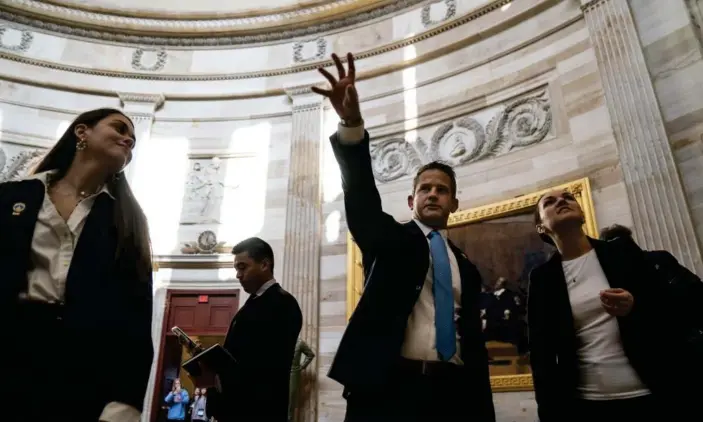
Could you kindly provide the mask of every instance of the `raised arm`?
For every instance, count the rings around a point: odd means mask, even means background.
[[[394,230],[398,230],[400,226],[391,216],[383,212],[380,196],[375,184],[369,147],[369,136],[364,127],[364,123],[360,110],[359,101],[355,85],[355,68],[353,54],[347,53],[348,70],[346,70],[338,56],[333,53],[332,57],[340,77],[336,78],[325,69],[319,68],[320,73],[330,82],[330,89],[312,88],[313,91],[328,98],[340,118],[339,130],[329,138],[341,172],[347,222],[350,231],[354,239],[364,254],[375,254],[378,248],[389,243],[385,241]]]

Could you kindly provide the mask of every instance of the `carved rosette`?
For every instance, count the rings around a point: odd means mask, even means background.
[[[522,147],[531,145],[539,142],[546,137],[552,125],[552,116],[549,104],[545,97],[540,98],[528,97],[514,102],[506,107],[506,110],[502,113],[498,122],[496,131],[499,137],[507,142],[511,147]]]
[[[4,37],[9,27],[5,26],[0,26],[0,49],[15,52],[26,52],[30,47],[34,38],[32,32],[25,30],[19,30],[21,33],[21,38],[18,44],[12,45],[7,45],[4,41]]]
[[[395,138],[371,144],[372,168],[375,178],[380,182],[388,182],[414,172],[423,164],[420,158],[420,152],[411,144],[400,138]],[[417,142],[422,142],[419,138]]]
[[[463,117],[455,121],[442,124],[435,130],[428,145],[420,138],[411,143],[401,138],[395,138],[373,143],[370,148],[372,157],[372,168],[377,182],[385,183],[413,173],[425,163],[433,161],[442,161],[452,166],[459,166],[507,153],[513,149],[526,147],[540,142],[546,138],[552,127],[552,117],[550,104],[545,91],[534,95],[518,99],[511,102],[497,112],[485,127],[475,118],[471,116]]]

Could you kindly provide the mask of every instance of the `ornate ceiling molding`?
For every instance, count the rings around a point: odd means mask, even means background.
[[[206,81],[237,80],[274,77],[315,70],[320,67],[325,67],[333,65],[332,60],[316,61],[289,67],[255,72],[249,72],[222,74],[169,74],[137,73],[100,69],[86,68],[58,63],[39,60],[0,50],[0,58],[31,65],[57,70],[82,74],[129,79],[175,81],[183,82],[188,81]],[[430,38],[463,25],[500,8],[512,0],[498,0],[463,16],[431,29],[415,36],[406,38],[400,41],[377,48],[361,52],[354,53],[357,60],[365,59],[397,50]],[[517,16],[515,21],[521,21],[525,17]]]
[[[158,7],[167,1],[158,0],[142,7],[135,7],[118,1],[106,2],[102,1],[68,0],[35,0],[41,2],[83,11],[103,13],[111,15],[164,19],[213,19],[236,18],[259,16],[265,14],[273,14],[300,10],[301,6],[299,1],[286,2],[286,0],[265,7],[260,7],[256,4],[250,7],[252,2],[242,2],[238,5],[220,1],[224,5],[213,9],[211,1],[210,6],[193,1],[193,5],[184,7],[177,4],[171,9],[165,10]],[[304,0],[306,6],[327,4],[340,2],[340,0]],[[247,4],[244,8],[241,4]]]
[[[426,0],[343,0],[333,3],[303,8],[293,11],[241,18],[194,20],[162,19],[129,17],[79,10],[31,0],[5,0],[0,11],[0,19],[51,33],[58,33],[73,37],[93,39],[113,43],[176,47],[212,47],[264,43],[307,37],[356,25],[400,12],[426,2]]]

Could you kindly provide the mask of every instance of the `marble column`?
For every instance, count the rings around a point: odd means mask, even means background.
[[[133,161],[125,170],[125,174],[129,182],[134,186],[136,176],[138,167],[146,165],[139,153],[142,148],[149,140],[155,112],[162,106],[165,100],[164,96],[160,94],[118,93],[122,105],[123,111],[134,122],[136,142]]]
[[[668,250],[678,258],[682,264],[703,275],[703,265],[699,246],[684,192],[657,100],[627,0],[582,0],[582,8],[596,55],[616,142],[634,223],[635,237],[643,248]]]
[[[322,225],[321,188],[321,173],[323,109],[322,98],[310,92],[309,85],[285,89],[293,108],[286,215],[286,225],[283,263],[282,284],[299,302],[303,316],[303,324],[300,336],[318,355],[319,321],[320,261]],[[319,359],[315,359],[302,376],[301,399],[297,414],[296,421],[303,422],[317,421],[318,388],[317,383]]]

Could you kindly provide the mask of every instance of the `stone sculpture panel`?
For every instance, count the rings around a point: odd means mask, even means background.
[[[472,115],[465,116],[431,129],[433,133],[428,141],[419,136],[413,143],[403,138],[394,138],[372,143],[371,148],[373,169],[376,180],[382,183],[389,182],[414,173],[419,167],[428,162],[439,160],[447,163],[454,167],[463,165],[497,156],[513,150],[536,144],[546,139],[552,128],[552,111],[546,91],[541,91]]]
[[[257,161],[252,157],[216,157],[194,158],[190,160],[185,185],[181,224],[189,225],[198,224],[222,224],[227,217],[235,218],[236,213],[232,205],[247,202],[243,188],[244,181],[253,183],[257,181],[252,179],[252,175],[257,174],[255,167]]]
[[[0,182],[18,180],[26,176],[30,169],[36,165],[43,155],[46,150],[16,144],[4,143],[0,143]]]

